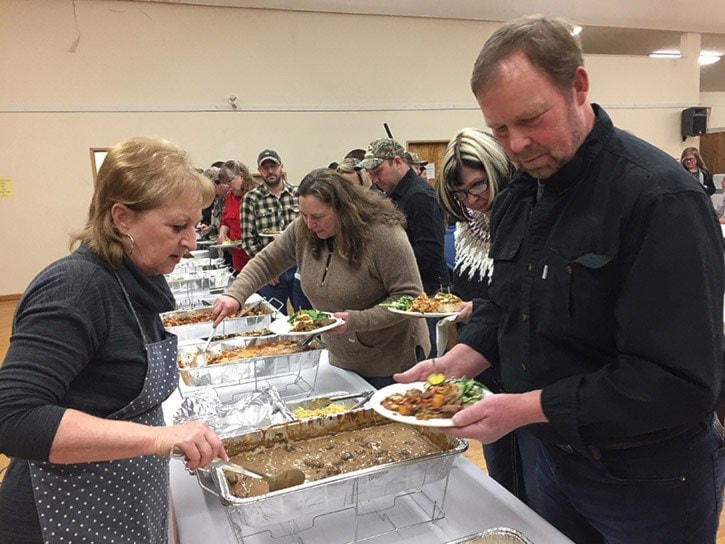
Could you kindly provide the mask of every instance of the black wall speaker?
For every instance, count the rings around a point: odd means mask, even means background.
[[[681,119],[681,134],[684,141],[687,137],[694,136],[698,136],[706,133],[707,127],[707,107],[691,107],[686,109],[682,110]]]

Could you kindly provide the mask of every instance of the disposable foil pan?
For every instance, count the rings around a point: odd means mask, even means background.
[[[241,498],[232,495],[222,469],[197,470],[197,478],[202,488],[218,496],[224,506],[232,510],[229,515],[248,526],[254,527],[292,520],[309,515],[326,513],[384,496],[414,489],[447,478],[457,455],[465,451],[469,445],[463,439],[448,437],[430,428],[416,427],[418,431],[440,446],[442,451],[395,463],[390,463],[338,475],[253,497]],[[264,446],[279,441],[294,441],[382,424],[393,424],[388,420],[383,418],[369,408],[320,418],[302,420],[230,438],[224,440],[226,450],[230,456],[255,447]]]
[[[287,354],[241,359],[228,362],[206,365],[203,348],[199,343],[191,345],[179,345],[177,357],[180,375],[185,384],[192,386],[243,384],[258,380],[293,375],[299,375],[302,371],[316,368],[319,364],[323,348],[322,343],[312,342],[308,351],[296,352]],[[227,341],[213,343],[208,350],[217,351],[238,347],[242,345],[259,345],[281,340],[298,341],[300,337],[285,335],[270,337],[233,338]]]
[[[236,318],[227,318],[220,323],[214,334],[217,336],[268,328],[276,315],[277,311],[272,305],[265,300],[259,301],[248,301],[244,304],[259,304],[264,308],[266,313],[262,315],[253,315]],[[179,340],[186,340],[206,337],[210,334],[211,326],[211,320],[187,325],[167,326],[166,330],[178,336]],[[192,315],[196,313],[208,312],[210,308],[200,308],[193,310],[177,310],[160,314],[161,318]]]
[[[468,535],[460,539],[448,542],[447,544],[533,544],[531,540],[515,529],[503,527],[489,529],[475,534]]]

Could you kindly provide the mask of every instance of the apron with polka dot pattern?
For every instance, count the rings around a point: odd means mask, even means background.
[[[29,462],[30,472],[44,543],[49,544],[105,543],[110,544],[166,544],[168,539],[168,510],[169,458],[152,455],[117,461],[60,465],[44,462]],[[161,403],[170,395],[178,384],[178,372],[176,360],[177,336],[167,333],[163,341],[151,343],[146,336],[126,290],[117,276],[143,338],[148,367],[142,389],[138,396],[127,405],[107,417],[108,419],[130,421],[146,425],[159,426],[164,425]]]

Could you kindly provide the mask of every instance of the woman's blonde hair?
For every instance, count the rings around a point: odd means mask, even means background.
[[[373,241],[372,226],[382,224],[393,226],[405,226],[405,216],[396,209],[392,201],[364,187],[351,184],[336,171],[327,168],[315,169],[305,176],[298,187],[298,197],[314,196],[334,210],[336,216],[335,249],[354,268],[360,268],[365,246]],[[301,231],[311,248],[312,255],[318,260],[321,256],[321,251],[326,242],[318,237],[313,231],[305,227]]]
[[[681,152],[680,162],[684,167],[684,160],[687,155],[692,155],[696,158],[697,168],[700,169],[705,170],[706,166],[699,151],[697,147],[687,147]]]
[[[147,211],[177,198],[185,193],[199,195],[200,207],[206,207],[213,201],[215,194],[213,183],[196,170],[185,151],[165,140],[147,137],[132,137],[118,143],[110,149],[99,170],[86,224],[82,230],[72,236],[70,244],[71,248],[77,243],[86,243],[93,252],[113,266],[119,266],[122,262],[124,254],[123,236],[114,224],[111,211],[114,204],[122,204],[136,212]]]
[[[490,134],[475,128],[462,128],[449,143],[441,163],[441,168],[438,180],[435,187],[438,200],[444,211],[458,221],[467,221],[471,217],[464,203],[455,199],[453,194],[462,184],[460,178],[461,168],[464,166],[485,172],[489,189],[489,207],[492,203],[498,192],[505,188],[513,175],[514,167],[505,154],[499,143]]]

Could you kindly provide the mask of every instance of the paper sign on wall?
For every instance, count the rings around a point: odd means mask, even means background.
[[[13,196],[12,185],[12,179],[5,177],[0,177],[0,198],[9,198]]]
[[[436,175],[435,168],[435,163],[431,163],[429,162],[425,167],[428,179],[435,179]]]

